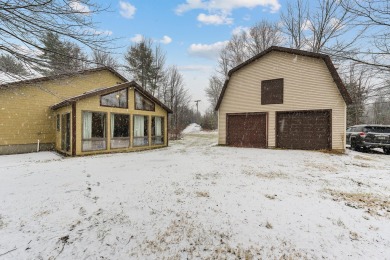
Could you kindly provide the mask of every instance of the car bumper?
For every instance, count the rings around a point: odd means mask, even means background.
[[[362,144],[362,146],[369,148],[384,148],[382,147],[390,148],[390,143],[375,143],[367,142],[363,141]]]

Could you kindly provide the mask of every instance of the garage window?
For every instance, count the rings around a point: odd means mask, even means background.
[[[265,80],[261,82],[261,103],[262,105],[273,104],[283,104],[283,78],[279,79]]]

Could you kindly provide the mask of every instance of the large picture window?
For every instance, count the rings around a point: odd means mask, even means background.
[[[122,108],[128,108],[128,95],[127,88],[122,90],[105,95],[101,96],[101,106],[115,107]]]
[[[134,135],[133,142],[134,146],[146,146],[149,144],[148,137],[148,116],[135,115],[134,118]]]
[[[106,113],[94,112],[83,112],[83,130],[82,151],[107,150],[106,137]]]
[[[116,114],[112,113],[111,116],[111,148],[126,148],[130,146],[130,117],[129,115],[121,114]]]
[[[135,91],[135,109],[140,110],[153,111],[155,110],[155,106],[154,103],[145,97],[140,93],[137,91]]]
[[[155,145],[159,145],[164,144],[164,118],[162,117],[152,117],[152,144]]]

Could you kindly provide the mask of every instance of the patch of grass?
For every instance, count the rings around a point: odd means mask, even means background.
[[[261,171],[258,170],[253,168],[247,168],[242,170],[242,174],[250,176],[255,176],[261,178],[267,179],[271,179],[282,178],[280,179],[288,178],[288,175],[279,170]]]
[[[383,198],[377,195],[369,193],[351,193],[327,189],[326,191],[333,196],[335,201],[345,201],[345,205],[354,208],[359,209],[365,209],[366,212],[372,215],[384,216],[390,218],[390,198]]]
[[[372,157],[365,156],[359,155],[355,155],[354,158],[355,159],[365,160],[369,161],[373,161],[376,160]]]
[[[172,221],[167,227],[159,231],[155,236],[148,239],[139,244],[138,250],[133,250],[143,253],[131,255],[133,258],[166,259],[311,259],[315,257],[300,249],[296,249],[289,241],[279,241],[278,244],[268,247],[257,243],[249,246],[244,244],[231,242],[232,236],[229,230],[214,229],[192,219],[192,216],[187,213],[177,219]]]
[[[278,195],[274,195],[266,194],[265,197],[272,200],[276,199],[276,196]]]
[[[196,193],[197,197],[208,197],[206,198],[210,197],[209,192],[205,191],[197,191]]]
[[[318,150],[318,152],[325,153],[325,154],[340,155],[344,155],[346,154],[345,151],[337,150]]]
[[[266,225],[264,226],[268,229],[273,229],[273,227],[271,223],[267,221]]]

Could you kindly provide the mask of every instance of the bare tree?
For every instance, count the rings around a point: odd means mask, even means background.
[[[223,81],[220,80],[217,76],[213,75],[214,76],[211,76],[209,80],[209,84],[205,91],[208,99],[211,104],[212,108],[216,108],[215,107],[217,103],[221,92],[223,87]]]
[[[288,36],[289,40],[290,47],[297,49],[300,49],[304,47],[306,42],[305,34],[304,32],[306,28],[307,22],[309,18],[309,14],[308,3],[303,0],[297,0],[294,5],[290,3],[287,3],[287,12],[281,14],[281,20],[283,25],[283,29],[284,33]]]
[[[387,71],[390,69],[390,5],[388,0],[341,0],[340,3],[346,12],[354,16],[356,24],[360,27],[363,32],[361,39],[363,41],[362,46],[361,55],[357,57],[351,55],[347,55],[344,57],[361,63],[362,63],[374,66],[379,69],[383,69]]]
[[[364,116],[366,108],[366,103],[369,97],[369,94],[374,86],[372,79],[372,73],[369,67],[355,62],[350,62],[347,67],[347,71],[343,75],[343,80],[350,95],[353,102],[347,108],[347,125],[353,125],[360,124],[365,122]]]
[[[248,48],[250,52],[250,56],[253,56],[265,50],[271,46],[280,45],[283,41],[282,34],[281,36],[281,31],[277,23],[273,23],[265,20],[262,20],[249,29],[249,34],[250,36],[247,43]]]
[[[106,52],[95,50],[94,50],[92,54],[92,60],[96,67],[100,67],[105,66],[110,67],[114,69],[118,69],[119,67],[119,65],[116,59],[108,53]]]
[[[173,113],[170,119],[170,124],[172,131],[173,138],[175,139],[179,138],[181,132],[184,128],[186,126],[185,121],[184,113],[189,110],[188,105],[190,101],[190,97],[187,90],[184,88],[184,84],[183,77],[175,66],[168,67],[166,82],[167,86],[168,94],[169,95],[167,105],[172,109]]]
[[[111,48],[109,44],[110,40],[108,36],[99,32],[92,20],[93,16],[92,14],[101,12],[105,10],[97,5],[92,3],[88,0],[9,0],[0,2],[0,51],[11,55],[19,60],[31,65],[35,65],[41,67],[51,67],[44,59],[37,54],[49,51],[45,47],[39,40],[41,36],[48,32],[53,32],[67,39],[84,47],[101,50],[106,50]],[[56,49],[49,52],[57,53]],[[79,57],[73,57],[75,60]]]
[[[227,75],[229,70],[273,45],[277,45],[281,44],[283,40],[279,26],[275,23],[274,23],[263,20],[251,27],[248,31],[244,30],[238,33],[234,34],[228,42],[225,48],[222,49],[219,56],[217,72],[223,81]]]

